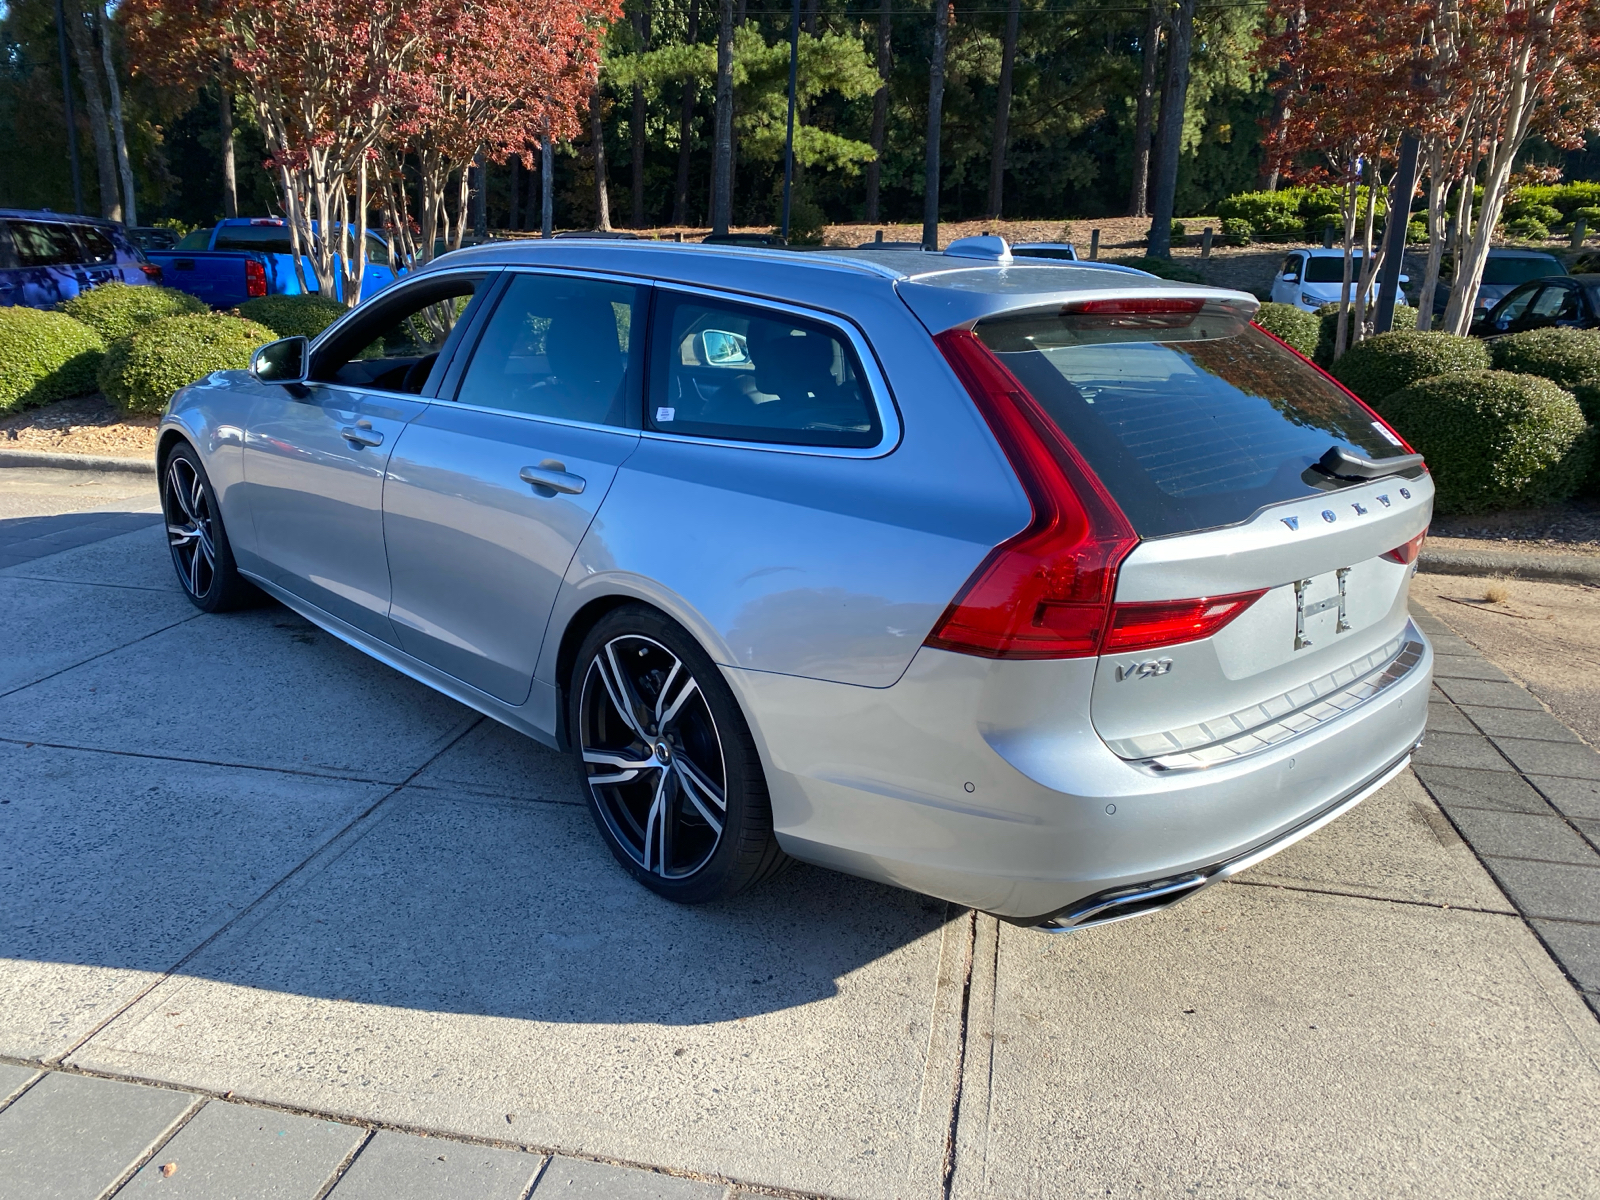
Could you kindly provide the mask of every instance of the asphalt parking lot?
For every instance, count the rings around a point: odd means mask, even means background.
[[[1057,939],[908,893],[801,866],[730,906],[686,910],[665,903],[623,877],[596,836],[568,762],[373,662],[275,604],[219,618],[197,614],[178,591],[147,497],[134,492],[93,517],[102,536],[62,550],[30,512],[1,522],[0,654],[0,1198],[134,1195],[679,1197],[792,1194],[871,1198],[1127,1196],[1592,1196],[1600,1193],[1600,1026],[1596,1014],[1600,861],[1581,833],[1562,863],[1542,849],[1473,848],[1460,833],[1488,823],[1539,770],[1489,763],[1471,687],[1440,694],[1443,748],[1346,817],[1242,877],[1163,914]],[[1593,767],[1571,748],[1538,759],[1576,787]],[[1520,813],[1577,829],[1559,810]],[[1480,659],[1451,647],[1470,680]]]

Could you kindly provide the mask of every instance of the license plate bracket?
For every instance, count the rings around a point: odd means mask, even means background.
[[[1350,572],[1350,567],[1341,567],[1335,571],[1337,588],[1336,594],[1318,601],[1308,602],[1305,598],[1305,592],[1314,584],[1312,579],[1295,580],[1294,586],[1296,605],[1296,617],[1294,647],[1296,651],[1310,647],[1315,643],[1306,635],[1306,618],[1337,608],[1336,634],[1351,630],[1346,611],[1346,582]]]

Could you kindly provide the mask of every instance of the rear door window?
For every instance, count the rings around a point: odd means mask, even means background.
[[[222,251],[254,251],[263,253],[290,255],[292,251],[288,227],[280,225],[242,225],[238,226],[224,226],[218,230],[213,250]]]
[[[52,223],[23,221],[11,221],[10,227],[15,248],[22,267],[43,267],[74,264],[79,259],[80,251],[69,227]]]
[[[1485,285],[1498,286],[1518,284],[1551,276],[1560,276],[1566,273],[1561,264],[1552,257],[1545,256],[1491,257],[1486,260],[1481,283]]]
[[[91,264],[100,265],[114,263],[116,259],[116,251],[114,245],[102,230],[92,226],[81,225],[74,227],[83,251],[83,261]]]
[[[989,318],[975,330],[1085,457],[1143,537],[1169,536],[1248,521],[1262,507],[1318,493],[1337,484],[1310,468],[1333,446],[1375,459],[1406,453],[1392,434],[1340,388],[1266,334],[1237,318],[1205,314],[1146,321],[1060,314]]]
[[[647,427],[659,432],[749,442],[847,448],[875,448],[883,434],[880,417],[856,354],[848,340],[822,323],[774,310],[685,296],[658,291],[652,335],[650,393],[645,415]]]

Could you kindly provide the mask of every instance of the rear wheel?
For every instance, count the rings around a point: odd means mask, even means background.
[[[675,902],[694,903],[724,899],[777,872],[789,861],[776,844],[764,775],[748,727],[721,673],[685,630],[654,609],[630,604],[603,617],[582,644],[570,690],[570,725],[593,815],[614,857],[644,885]]]
[[[188,444],[180,444],[168,455],[162,474],[161,497],[171,555],[179,580],[190,600],[205,612],[222,612],[246,606],[259,599],[260,593],[238,574],[212,486],[197,453]]]

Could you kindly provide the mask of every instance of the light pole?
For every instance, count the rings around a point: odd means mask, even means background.
[[[786,243],[789,236],[791,220],[796,100],[798,43],[800,15],[800,0],[793,0],[792,7],[787,108],[787,123],[781,228],[780,233]]]

